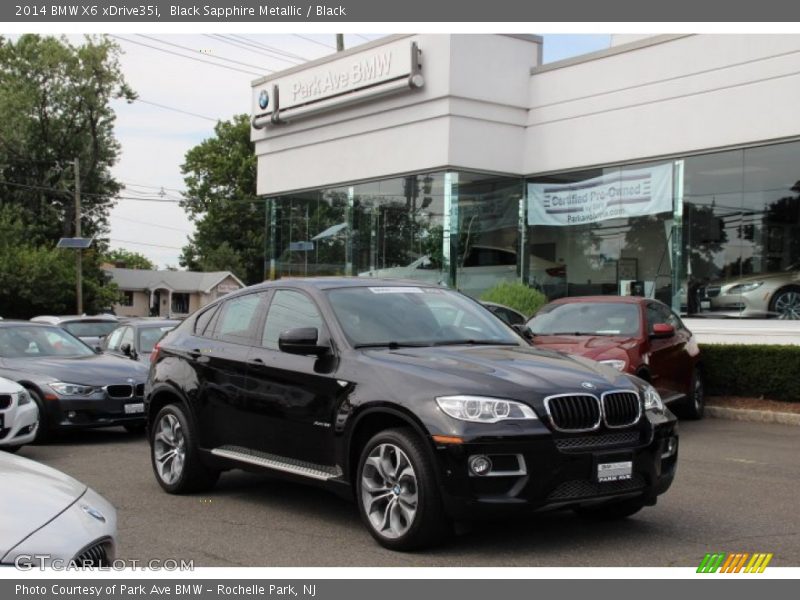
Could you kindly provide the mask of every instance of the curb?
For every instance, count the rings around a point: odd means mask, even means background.
[[[732,420],[746,421],[768,423],[776,423],[786,425],[800,426],[800,414],[792,413],[770,411],[738,409],[716,406],[705,406],[705,413],[708,417]]]

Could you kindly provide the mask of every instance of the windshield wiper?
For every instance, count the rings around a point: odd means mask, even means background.
[[[436,346],[453,345],[489,345],[512,346],[518,346],[517,342],[484,340],[464,339],[460,339],[454,340],[437,341],[432,344]]]
[[[396,349],[408,347],[412,348],[417,347],[430,347],[431,343],[413,342],[403,342],[390,341],[386,342],[366,343],[354,345],[354,349],[387,347],[390,349]]]

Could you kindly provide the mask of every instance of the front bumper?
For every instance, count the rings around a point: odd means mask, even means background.
[[[435,446],[435,452],[444,493],[445,508],[451,517],[458,519],[507,514],[512,511],[534,511],[587,506],[610,500],[639,497],[646,504],[655,504],[657,496],[668,490],[675,475],[677,464],[677,426],[674,417],[668,412],[664,415],[646,415],[638,426],[622,430],[601,430],[589,433],[557,434],[544,427],[535,435],[472,440],[467,443]],[[603,482],[597,482],[597,464],[632,461],[631,479]],[[501,467],[495,476],[477,476],[470,473],[469,458],[478,455],[486,456]],[[669,439],[674,439],[672,451],[668,452]],[[522,464],[524,472],[514,468]]]
[[[132,424],[140,424],[145,422],[143,394],[120,397],[110,396],[107,391],[103,390],[86,397],[49,397],[44,400],[47,412],[47,424],[52,429],[72,429],[105,427]],[[134,408],[137,412],[129,412]]]
[[[0,411],[2,417],[3,425],[0,429],[0,447],[19,446],[33,442],[36,436],[39,420],[39,415],[37,405],[32,401],[26,404],[20,405],[15,402],[7,409]]]

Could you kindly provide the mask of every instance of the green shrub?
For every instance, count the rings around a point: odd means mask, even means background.
[[[547,302],[547,298],[541,292],[530,287],[520,282],[501,282],[488,290],[481,296],[481,300],[505,305],[518,311],[528,317],[532,316],[537,310]]]
[[[759,397],[790,402],[800,402],[800,345],[747,345],[725,344],[702,344],[701,348],[702,360],[705,372],[706,394],[711,395],[721,395],[747,397]]]

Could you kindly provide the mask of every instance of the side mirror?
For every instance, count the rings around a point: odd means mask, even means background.
[[[126,343],[121,345],[120,350],[123,354],[130,357],[132,354],[132,349],[130,343]]]
[[[320,344],[318,341],[319,334],[317,328],[309,327],[307,328],[295,328],[283,331],[280,334],[278,342],[279,349],[283,352],[300,355],[309,355],[320,356],[328,352],[330,348],[328,344]]]
[[[675,328],[671,325],[664,323],[657,323],[653,325],[653,330],[651,336],[653,338],[667,338],[671,337],[675,335]]]
[[[533,333],[527,325],[523,324],[515,324],[511,326],[517,333],[525,339],[529,341],[533,339]]]

